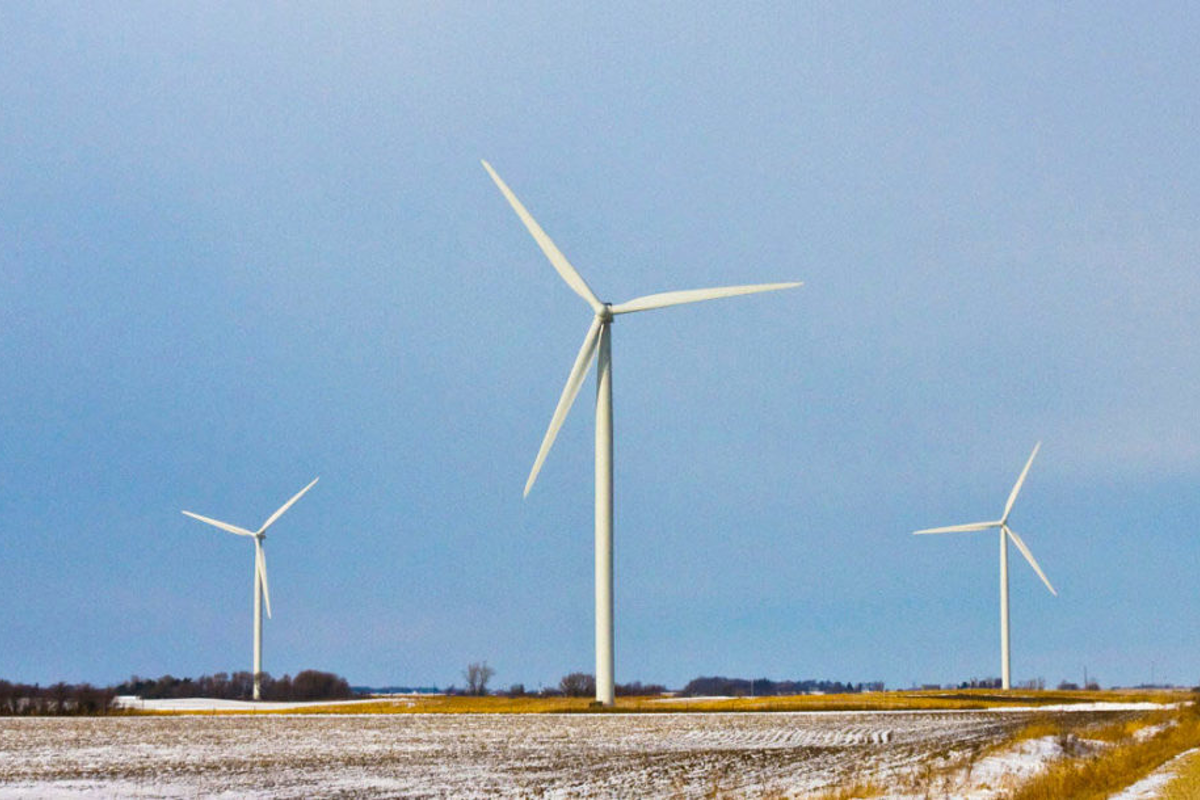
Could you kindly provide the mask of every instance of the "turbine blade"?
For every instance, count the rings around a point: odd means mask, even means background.
[[[301,490],[275,512],[268,519],[260,528],[258,533],[262,533],[271,525],[313,486],[319,480],[319,476]]]
[[[185,510],[181,513],[198,520],[235,534],[247,536],[254,536],[254,534],[246,529],[206,517]]]
[[[1057,596],[1057,592],[1051,584],[1033,556],[1030,550],[1020,537],[1005,524],[1003,529],[1027,560],[1052,594]]]
[[[972,532],[985,530],[999,526],[1002,523],[993,521],[994,522],[981,522],[935,528],[919,530],[914,532],[915,535],[924,534],[934,534],[958,532]]]
[[[600,318],[595,316],[572,368],[542,442],[524,489],[524,496],[528,495],[548,453],[582,385],[589,367],[594,357],[602,325]]]
[[[1002,519],[1006,521],[1009,515],[1033,461],[1040,448],[1041,443],[1039,440],[1036,444],[1009,497],[1005,507]]]
[[[604,305],[541,227],[485,159],[482,164],[548,259],[566,283],[596,311],[600,311]]]
[[[256,567],[262,587],[266,610],[268,618],[272,617],[265,559],[265,552],[260,539],[255,538],[256,550]]]
[[[613,315],[655,309],[680,304],[797,287],[803,284],[798,282],[748,285],[677,291],[649,295],[612,306]]]

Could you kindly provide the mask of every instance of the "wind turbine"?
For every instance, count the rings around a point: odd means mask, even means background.
[[[1040,448],[1041,442],[1037,442],[1008,499],[1000,520],[920,530],[914,534],[932,534],[981,531],[995,528],[999,528],[1000,556],[1000,605],[1002,689],[1010,689],[1010,647],[1009,626],[1008,557],[1007,543],[1010,538],[1052,594],[1058,595],[1025,543],[1007,524],[1008,519],[1020,489]]]
[[[601,301],[490,165],[483,160],[484,167],[553,266],[569,287],[588,303],[595,314],[569,375],[525,485],[524,494],[528,495],[548,453],[580,389],[592,360],[597,359],[597,384],[595,430],[595,606],[596,702],[608,706],[614,703],[613,650],[613,469],[612,464],[613,442],[611,346],[611,324],[616,315],[718,298],[789,288],[802,285],[794,282],[736,286],[668,292],[644,296],[623,303],[613,304]]]
[[[271,616],[269,593],[263,543],[266,537],[266,530],[312,487],[320,478],[316,478],[269,517],[257,531],[252,532],[243,528],[184,510],[183,514],[231,533],[254,538],[255,547],[254,588],[253,590],[254,608],[253,616],[254,636],[253,661],[253,699],[259,701],[261,692],[260,676],[262,672],[262,606],[265,598],[267,617]]]

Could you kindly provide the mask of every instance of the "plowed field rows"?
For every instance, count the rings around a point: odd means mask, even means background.
[[[1029,721],[1029,713],[913,713],[783,713],[731,714],[204,716],[79,718],[0,718],[0,796],[187,797],[220,795],[244,797],[528,797],[607,797],[702,796],[716,789],[751,796],[763,793],[800,794],[845,780],[880,775],[999,740]]]

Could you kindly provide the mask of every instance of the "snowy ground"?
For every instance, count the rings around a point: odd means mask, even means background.
[[[0,718],[0,797],[290,797],[335,796],[476,797],[703,796],[717,789],[751,797],[769,793],[793,797],[850,780],[874,779],[888,786],[931,764],[950,766],[1002,739],[1030,720],[1028,714],[987,712],[962,713],[825,713],[485,715],[268,715],[77,718]],[[983,775],[989,787],[1003,783],[1010,772],[1035,769],[1052,755],[1053,743],[1034,740],[1016,751],[970,760],[973,787]],[[1099,720],[1126,712],[1085,712]],[[990,797],[991,793],[965,793],[961,796]]]
[[[117,696],[117,707],[150,711],[255,711],[302,710],[307,707],[364,704],[380,702],[377,698],[335,701],[287,702],[230,700],[213,698],[145,699],[134,696]],[[413,705],[413,700],[396,696],[388,696],[394,703]]]

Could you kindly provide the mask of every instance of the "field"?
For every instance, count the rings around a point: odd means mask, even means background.
[[[986,790],[1006,784],[1005,772],[1026,770],[1053,747],[1053,737],[1013,741],[1046,713],[1016,709],[973,711],[711,713],[375,714],[250,714],[134,715],[93,718],[0,718],[0,798],[36,796],[107,797],[185,797],[221,795],[243,797],[517,797],[705,797],[798,797],[854,782],[896,787],[940,770],[947,781],[974,774],[974,786],[984,786],[978,797],[996,796]],[[1134,719],[1145,711],[1081,710],[1066,713],[1076,726]]]
[[[1186,698],[1185,693],[1156,691],[1064,691],[926,690],[869,693],[751,697],[618,697],[613,712],[721,712],[961,710],[1072,706],[1077,707],[1089,703],[1154,704],[1173,703]],[[412,695],[380,699],[375,702],[331,705],[305,704],[305,712],[310,713],[595,713],[590,698],[484,697],[430,695]]]

